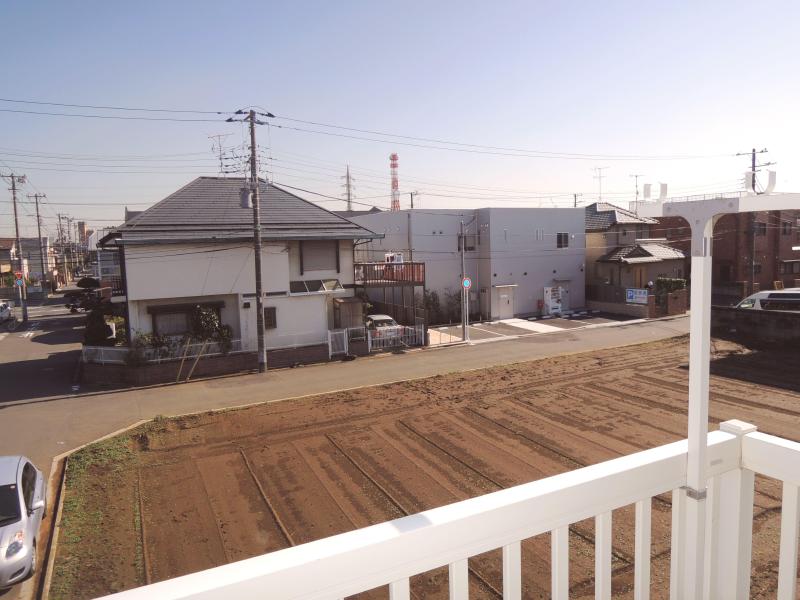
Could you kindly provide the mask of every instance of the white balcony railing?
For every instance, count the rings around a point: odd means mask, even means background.
[[[684,585],[679,565],[692,537],[687,535],[686,495],[681,488],[687,483],[687,440],[678,442],[377,525],[109,596],[121,600],[206,600],[222,598],[251,599],[337,599],[388,584],[391,600],[410,599],[410,576],[449,565],[449,598],[468,598],[468,558],[501,547],[503,599],[520,599],[522,586],[521,540],[545,533],[552,535],[552,598],[569,598],[569,525],[591,517],[595,518],[595,598],[611,598],[612,562],[612,510],[635,504],[635,599],[649,599],[651,547],[651,498],[672,491],[672,519],[670,597],[679,598]],[[707,436],[708,491],[705,548],[706,564],[703,597],[745,600],[749,595],[755,472],[783,482],[778,599],[795,600],[797,582],[800,472],[800,444],[757,432],[754,426],[731,420]]]

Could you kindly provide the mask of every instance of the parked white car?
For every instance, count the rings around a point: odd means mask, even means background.
[[[15,319],[14,308],[12,305],[4,301],[0,301],[0,323],[4,323]]]
[[[741,301],[736,308],[755,310],[768,310],[800,312],[800,288],[789,288],[782,290],[771,290],[758,292],[749,296]]]
[[[373,338],[398,338],[402,337],[403,327],[396,322],[392,317],[384,314],[374,314],[366,316],[366,326],[370,331]]]

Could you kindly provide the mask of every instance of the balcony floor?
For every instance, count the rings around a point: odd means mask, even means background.
[[[261,406],[226,413],[165,420],[133,434],[133,451],[117,451],[114,471],[102,462],[109,452],[84,455],[86,470],[71,481],[67,497],[85,498],[85,509],[103,512],[96,544],[68,528],[81,526],[67,519],[58,548],[57,565],[95,564],[93,579],[64,580],[64,587],[76,596],[108,594],[115,583],[126,587],[172,577],[321,538],[578,468],[684,438],[686,425],[687,340],[675,339],[652,344],[562,357]],[[710,412],[712,424],[735,417],[758,425],[760,431],[796,440],[800,395],[781,360],[743,354],[732,344],[717,341]],[[780,484],[758,477],[756,485],[752,595],[774,593],[779,524]],[[570,527],[570,569],[572,597],[593,598],[594,524],[587,520]],[[614,512],[613,565],[615,594],[632,597],[634,510],[630,507]],[[547,598],[550,590],[550,537],[540,536],[523,542],[523,597]],[[666,597],[669,566],[670,498],[664,495],[653,502],[653,598]],[[470,598],[496,598],[501,586],[500,550],[470,559]],[[412,578],[412,592],[419,598],[447,598],[447,570],[441,569]],[[740,372],[757,373],[782,389],[736,379]],[[139,561],[122,560],[128,551],[136,554],[137,543],[145,549]],[[139,510],[143,517],[141,531],[134,527]],[[110,538],[121,548],[105,546]],[[98,478],[109,484],[98,490]]]

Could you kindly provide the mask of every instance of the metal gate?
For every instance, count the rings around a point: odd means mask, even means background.
[[[329,357],[330,358],[336,355],[347,354],[348,352],[348,340],[347,329],[341,329],[337,330],[329,330],[328,333]]]

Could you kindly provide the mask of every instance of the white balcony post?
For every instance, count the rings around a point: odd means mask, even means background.
[[[449,575],[449,600],[468,600],[469,594],[468,559],[463,559],[450,564],[448,573]]]
[[[734,600],[748,600],[750,593],[754,483],[754,472],[748,469],[740,468],[731,470],[719,476],[719,482],[714,491],[719,494],[713,505],[718,506],[718,514],[714,517],[715,525],[712,530],[713,539],[708,541],[714,548],[713,564],[710,582],[710,596],[714,598],[722,598]],[[721,430],[736,435],[740,442],[743,436],[757,430],[756,426],[736,420],[730,420],[719,425]]]
[[[568,600],[569,596],[569,526],[564,526],[551,531],[551,598],[554,600]]]
[[[800,533],[800,487],[790,482],[784,482],[783,486],[781,520],[781,529],[778,589],[777,600],[792,600],[796,599],[797,586],[798,540]]]
[[[503,572],[503,600],[520,600],[522,588],[521,583],[521,542],[517,541],[502,547]]]
[[[690,368],[689,373],[687,485],[682,489],[685,495],[684,512],[683,545],[678,557],[682,564],[679,569],[682,581],[682,592],[679,596],[688,600],[702,598],[705,566],[706,468],[706,454],[708,427],[712,261],[713,227],[716,219],[712,213],[690,220],[692,232],[691,255]]]

